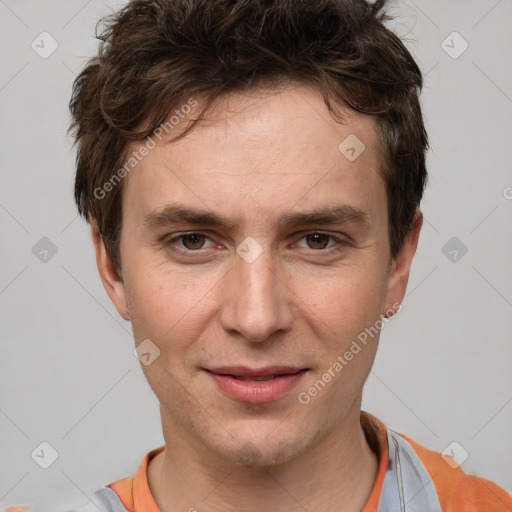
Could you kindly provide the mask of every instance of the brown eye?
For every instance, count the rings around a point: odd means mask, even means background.
[[[307,241],[310,248],[315,249],[325,249],[328,244],[330,236],[325,234],[318,233],[314,233],[306,236]]]
[[[182,235],[181,237],[183,244],[187,249],[194,250],[201,249],[204,244],[206,236],[198,233],[192,233],[190,234]]]

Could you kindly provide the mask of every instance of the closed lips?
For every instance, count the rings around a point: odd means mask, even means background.
[[[206,369],[211,373],[218,374],[216,375],[231,377],[239,380],[248,381],[266,381],[274,379],[278,377],[295,375],[309,369],[307,368],[277,368],[279,367],[271,368],[265,368],[257,370],[256,369],[238,368],[232,368],[222,367],[224,368]]]
[[[274,402],[286,396],[298,384],[309,368],[302,368],[298,366],[270,366],[257,369],[246,367],[218,367],[205,370],[213,379],[222,393],[230,399],[239,402],[258,404]]]

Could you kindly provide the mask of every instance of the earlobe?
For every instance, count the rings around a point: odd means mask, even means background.
[[[99,232],[97,221],[93,220],[91,223],[91,235],[94,246],[98,271],[102,282],[107,293],[121,316],[126,320],[130,320],[129,314],[126,301],[125,286],[122,278],[117,271],[107,251],[103,240]]]
[[[416,211],[411,230],[404,243],[399,253],[392,261],[388,281],[388,287],[386,299],[386,311],[393,309],[395,304],[401,304],[405,294],[408,282],[410,270],[413,258],[417,248],[420,233],[423,221],[423,215],[418,208]]]

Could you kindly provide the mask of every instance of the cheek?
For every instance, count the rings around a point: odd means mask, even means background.
[[[160,346],[167,345],[172,341],[173,349],[185,348],[189,344],[199,335],[208,312],[205,308],[209,301],[208,291],[212,289],[215,280],[207,277],[191,279],[190,273],[185,274],[175,270],[167,271],[162,268],[156,271],[131,273],[131,278],[126,285],[127,293],[127,298],[134,335],[136,340],[148,338],[153,340]]]
[[[308,325],[316,330],[315,334],[323,346],[315,352],[322,355],[315,381],[307,391],[314,400],[315,406],[324,409],[331,409],[334,402],[341,408],[348,408],[358,396],[372,366],[376,354],[380,332],[377,328],[385,298],[384,287],[378,281],[380,275],[372,274],[367,267],[365,272],[347,272],[346,276],[340,274],[337,279],[333,279],[317,288],[315,294],[311,294],[309,300]],[[332,418],[337,418],[338,412],[332,411]],[[323,392],[324,386],[327,391]]]
[[[313,325],[328,327],[327,336],[336,336],[340,343],[358,335],[365,328],[373,325],[383,311],[386,294],[386,280],[382,271],[374,264],[361,262],[359,264],[337,269],[327,275],[304,278],[295,289],[302,302],[306,305],[305,312]],[[323,336],[318,332],[319,337],[325,337],[325,332]]]

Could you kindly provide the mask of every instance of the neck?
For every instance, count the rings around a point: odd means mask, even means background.
[[[239,465],[220,459],[192,440],[162,411],[166,449],[152,460],[148,467],[148,482],[154,498],[162,512],[188,511],[231,512],[242,510],[249,512],[257,512],[268,509],[278,512],[294,512],[330,510],[359,511],[364,507],[376,477],[378,464],[377,457],[368,444],[359,420],[360,400],[353,407],[341,423],[315,445],[296,458],[284,464],[261,467]]]

